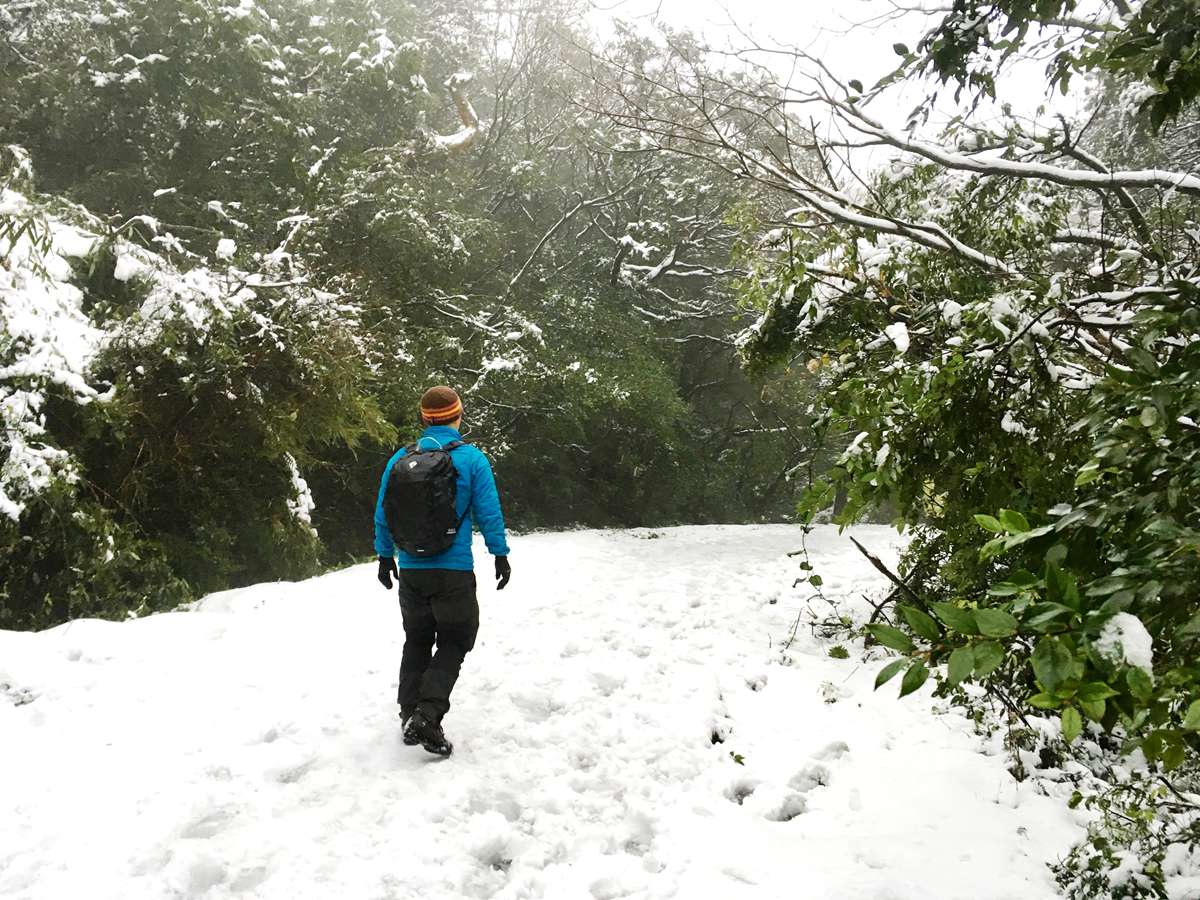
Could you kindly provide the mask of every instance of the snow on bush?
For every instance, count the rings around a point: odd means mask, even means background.
[[[67,258],[92,245],[68,225],[43,218],[25,196],[6,188],[0,191],[0,441],[9,451],[0,465],[0,515],[18,521],[28,499],[47,490],[57,478],[71,480],[76,476],[69,453],[50,444],[43,421],[48,388],[57,385],[78,403],[89,403],[102,395],[87,379],[86,368],[102,343],[103,333],[92,324],[82,310],[83,292],[72,282],[73,272]]]
[[[315,505],[310,488],[305,480],[301,475],[295,459],[291,454],[285,454],[285,460],[294,493],[293,497],[288,499],[288,508],[292,515],[315,533],[313,528],[311,515]]]
[[[1095,645],[1096,649],[1102,657],[1117,665],[1125,664],[1142,670],[1148,673],[1152,672],[1153,653],[1151,636],[1139,618],[1127,612],[1119,612],[1105,624]]]

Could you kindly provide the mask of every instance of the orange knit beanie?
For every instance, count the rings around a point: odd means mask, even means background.
[[[449,424],[461,417],[463,410],[462,404],[458,394],[451,388],[447,386],[435,386],[426,391],[422,396],[420,402],[420,413],[422,421],[428,425],[442,425]]]

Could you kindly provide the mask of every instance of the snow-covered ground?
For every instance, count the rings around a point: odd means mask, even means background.
[[[850,898],[1052,898],[1055,890],[1044,862],[1061,854],[1082,833],[1063,803],[1009,777],[995,739],[980,738],[961,715],[933,713],[928,688],[897,702],[894,685],[872,692],[880,662],[829,658],[828,644],[803,627],[782,652],[803,595],[793,589],[797,528],[711,526],[648,531],[579,532],[523,536],[513,541],[514,579],[502,594],[481,577],[481,641],[467,660],[445,727],[457,750],[448,761],[402,745],[393,697],[402,637],[397,600],[374,580],[374,566],[359,566],[299,584],[269,584],[207,597],[196,610],[123,623],[80,621],[38,634],[0,633],[0,895],[11,900],[175,898],[548,898],[552,900]],[[808,540],[829,595],[861,613],[861,592],[878,589],[878,578],[837,531],[826,527]],[[894,531],[866,526],[853,533],[893,559]]]

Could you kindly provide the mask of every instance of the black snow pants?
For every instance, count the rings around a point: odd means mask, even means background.
[[[405,719],[419,707],[424,715],[439,723],[450,707],[449,699],[465,656],[474,646],[479,626],[479,608],[476,595],[476,580],[473,572],[447,569],[400,569],[398,577],[400,602],[405,638],[399,677],[398,703]]]

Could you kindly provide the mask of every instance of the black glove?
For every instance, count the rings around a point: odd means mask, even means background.
[[[393,557],[384,557],[380,556],[378,560],[379,564],[377,577],[380,583],[386,588],[390,590],[393,586],[392,579],[394,576],[398,580],[398,572],[396,562]]]
[[[507,556],[497,556],[495,559],[495,576],[498,581],[497,590],[502,590],[509,582],[511,575],[511,565],[509,564]]]

